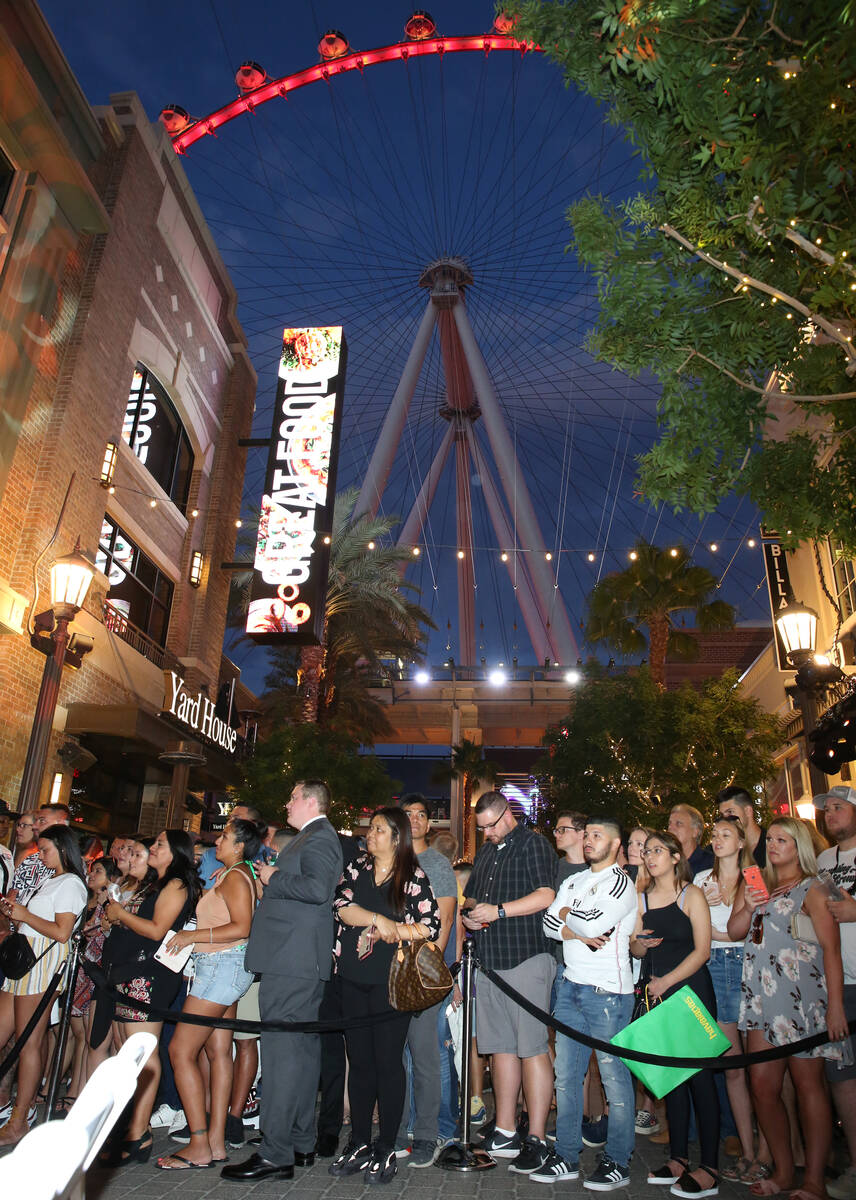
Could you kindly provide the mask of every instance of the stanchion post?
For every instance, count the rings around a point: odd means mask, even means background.
[[[84,936],[82,928],[72,933],[70,953],[66,965],[66,989],[62,999],[55,1049],[51,1064],[48,1089],[43,1121],[50,1120],[56,1102],[71,1019],[71,1013]]]
[[[497,1166],[496,1162],[485,1150],[470,1143],[471,1122],[470,1093],[470,1057],[473,1032],[472,1007],[474,974],[472,942],[468,937],[463,945],[460,979],[460,985],[463,1001],[462,1008],[463,1044],[461,1048],[461,1067],[460,1094],[462,1133],[461,1141],[452,1142],[442,1149],[435,1159],[434,1165],[442,1169],[463,1172],[471,1172],[489,1169]]]

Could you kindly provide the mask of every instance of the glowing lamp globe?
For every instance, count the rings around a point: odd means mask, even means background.
[[[175,104],[165,106],[161,112],[159,118],[167,132],[174,137],[183,132],[191,123],[191,119],[187,110]]]
[[[54,561],[50,570],[51,605],[58,617],[70,617],[83,606],[88,591],[95,573],[94,567],[76,550],[70,554],[63,556]]]
[[[793,601],[780,611],[775,620],[778,633],[782,640],[788,660],[798,667],[808,661],[814,653],[816,642],[818,617],[816,611],[806,606]]]
[[[415,683],[421,686],[427,685],[431,679],[430,673],[422,668],[415,673],[414,678]]]
[[[409,40],[418,41],[425,40],[432,37],[436,31],[436,23],[430,13],[424,10],[415,10],[405,25],[405,34]]]
[[[328,61],[340,58],[347,54],[349,50],[349,41],[340,30],[330,29],[323,36],[319,42],[318,47],[319,54],[322,59]]]
[[[490,671],[488,678],[490,684],[494,687],[499,687],[503,686],[506,680],[504,672],[498,669]]]
[[[250,92],[261,86],[267,80],[267,74],[263,67],[250,59],[241,64],[236,73],[235,78],[236,85],[242,93]]]

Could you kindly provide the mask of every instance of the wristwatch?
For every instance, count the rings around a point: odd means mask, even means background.
[[[498,914],[498,918],[502,919],[506,918],[506,912],[502,904],[497,905]]]

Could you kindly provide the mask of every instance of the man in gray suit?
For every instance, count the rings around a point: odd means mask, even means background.
[[[327,785],[317,779],[297,782],[287,806],[288,824],[299,831],[278,856],[275,865],[259,867],[258,875],[266,887],[255,916],[245,957],[246,969],[260,975],[259,1005],[261,1021],[316,1021],[326,980],[331,972],[334,925],[332,901],[342,870],[342,853],[337,833],[326,817],[331,799]],[[222,1168],[222,1178],[238,1181],[254,1181],[265,1178],[293,1179],[294,1165],[309,1166],[314,1162],[315,1105],[320,1069],[320,1045],[317,1033],[261,1032],[262,1078],[260,1124],[264,1134],[258,1152],[244,1162]]]

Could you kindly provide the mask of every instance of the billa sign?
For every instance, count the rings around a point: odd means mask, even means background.
[[[216,703],[200,691],[194,695],[187,691],[184,679],[171,670],[164,672],[164,697],[162,713],[196,735],[203,738],[229,754],[234,754],[237,746],[237,731],[215,713]]]
[[[254,563],[254,576],[245,632],[258,641],[270,643],[317,644],[322,639],[329,564],[329,549],[322,539],[332,525],[346,361],[346,345],[341,327],[285,329],[274,419]]]
[[[788,662],[785,648],[776,624],[776,619],[787,605],[795,601],[793,590],[791,586],[785,548],[777,541],[765,541],[763,545],[765,566],[772,617],[778,668],[781,672],[795,669]]]

